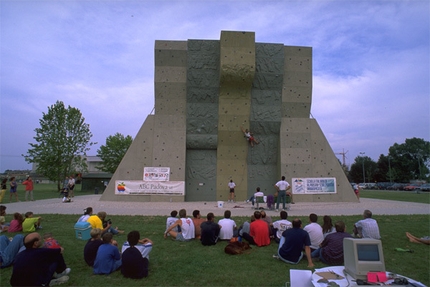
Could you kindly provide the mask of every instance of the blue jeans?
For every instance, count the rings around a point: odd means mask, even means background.
[[[20,250],[23,246],[23,240],[24,236],[20,234],[16,234],[12,241],[13,242],[9,241],[8,237],[4,235],[0,236],[0,254],[1,268],[4,268],[9,266],[13,263],[16,256],[19,252]]]
[[[279,190],[278,193],[277,200],[276,209],[279,209],[280,200],[282,199],[283,207],[283,209],[285,209],[286,199],[286,190]]]
[[[285,237],[283,235],[280,240],[279,246],[278,249],[278,255],[279,259],[287,263],[294,264],[298,264],[301,260],[303,257],[303,252],[301,252],[301,254],[297,262],[295,262],[289,261],[283,258],[279,253],[280,248],[282,247],[285,241]]]
[[[322,253],[322,248],[319,248],[315,250],[311,253],[311,257],[314,258],[319,258],[322,263],[327,264],[328,264],[326,260],[323,258]]]

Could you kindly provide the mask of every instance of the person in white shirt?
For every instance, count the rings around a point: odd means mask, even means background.
[[[174,238],[178,241],[188,241],[195,238],[195,227],[192,219],[188,217],[187,219],[186,210],[182,208],[179,212],[179,215],[180,219],[179,219],[173,224],[168,228],[164,234],[164,238],[165,238],[169,235]],[[175,231],[177,226],[180,226],[180,231]]]
[[[220,220],[219,220],[218,224],[222,227],[221,228],[219,235],[219,239],[222,240],[230,240],[231,238],[235,236],[235,231],[237,228],[235,221],[231,219],[231,211],[227,209],[224,213],[224,218]]]
[[[276,211],[280,210],[279,209],[279,204],[282,199],[283,206],[283,210],[285,210],[286,199],[287,193],[291,198],[291,203],[294,204],[292,194],[291,192],[287,192],[291,187],[289,183],[286,181],[285,180],[285,176],[281,176],[281,181],[278,181],[275,185],[276,190],[277,188],[278,194],[277,198]]]
[[[362,238],[371,238],[380,240],[381,238],[378,224],[376,220],[372,218],[372,212],[369,210],[365,210],[363,214],[364,219],[357,222],[354,226],[354,236]]]
[[[233,181],[234,180],[230,180],[229,184],[228,182],[229,192],[229,198],[228,202],[234,202],[235,192],[234,188],[235,188],[236,185],[235,184]]]
[[[317,223],[318,217],[316,214],[312,213],[309,216],[310,223],[303,228],[304,230],[308,232],[311,242],[310,249],[311,247],[311,252],[319,248],[321,243],[324,239],[323,233],[322,231],[322,227]]]
[[[288,214],[286,211],[281,211],[280,214],[281,219],[272,223],[273,232],[275,235],[275,242],[278,243],[279,243],[282,236],[282,233],[286,230],[292,228],[292,224],[291,222],[287,220]]]

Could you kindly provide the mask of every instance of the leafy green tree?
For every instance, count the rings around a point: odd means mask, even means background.
[[[97,155],[102,159],[102,164],[96,167],[97,168],[105,172],[114,173],[119,165],[122,159],[126,153],[132,142],[133,138],[129,135],[125,137],[125,136],[117,132],[115,135],[107,137],[106,141],[106,145],[101,145],[97,151]]]
[[[429,175],[430,157],[430,142],[423,139],[413,137],[415,138],[407,139],[406,138],[405,143],[399,144],[396,143],[389,148],[389,155],[393,179],[397,182],[408,182],[417,179],[423,180],[428,179]]]
[[[66,108],[63,102],[57,101],[55,104],[48,107],[48,112],[43,114],[42,119],[39,120],[40,128],[35,129],[36,135],[34,139],[37,143],[29,143],[31,147],[28,151],[27,155],[23,155],[28,163],[35,163],[37,166],[36,172],[41,173],[49,179],[57,183],[58,189],[60,189],[65,177],[74,173],[87,171],[86,158],[86,153],[94,143],[90,141],[92,134],[79,109],[69,106]]]
[[[358,155],[355,159],[355,161],[351,166],[349,173],[349,178],[354,182],[359,183],[363,182],[363,161],[364,163],[364,170],[365,180],[367,183],[376,181],[374,179],[374,175],[377,169],[377,164],[371,158],[367,156],[362,157]]]

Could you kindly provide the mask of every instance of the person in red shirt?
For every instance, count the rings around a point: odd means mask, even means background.
[[[57,248],[61,248],[60,244],[58,242],[54,237],[53,239],[52,233],[47,233],[45,234],[44,235],[44,242],[43,247],[46,248],[54,249]]]
[[[259,211],[255,211],[254,213],[255,221],[253,221],[250,225],[250,232],[249,234],[245,232],[243,234],[243,238],[249,242],[249,244],[251,244],[256,245],[260,247],[262,246],[266,246],[270,244],[269,230],[267,222],[261,220],[261,212]]]
[[[27,178],[22,184],[26,186],[25,189],[25,200],[28,201],[28,198],[30,194],[30,200],[33,201],[34,201],[33,195],[33,191],[34,187],[33,182],[30,176],[27,177]]]

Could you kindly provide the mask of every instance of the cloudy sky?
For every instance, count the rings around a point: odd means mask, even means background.
[[[219,39],[221,30],[255,31],[256,42],[279,43],[286,45],[309,46],[313,48],[313,93],[312,114],[317,120],[335,153],[348,150],[346,164],[352,164],[361,151],[376,161],[381,153],[387,155],[390,145],[404,142],[406,138],[416,137],[430,140],[430,74],[429,69],[430,1],[322,1],[214,1],[90,1],[40,1],[0,0],[0,93],[1,147],[0,170],[31,168],[20,155],[27,153],[43,113],[58,100],[81,111],[93,134],[92,140],[99,143],[87,154],[95,155],[108,136],[117,132],[134,137],[154,106],[154,40]]]

